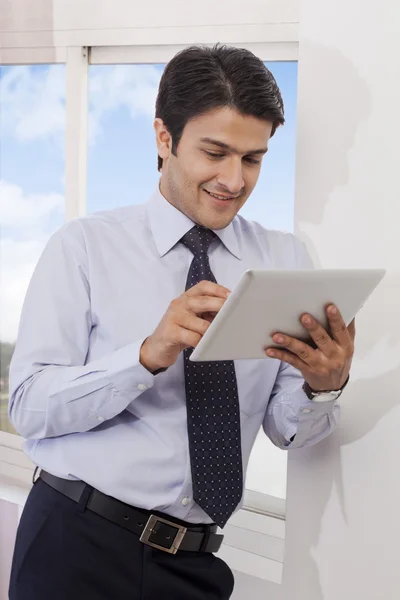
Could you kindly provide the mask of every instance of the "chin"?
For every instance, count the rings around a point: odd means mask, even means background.
[[[222,219],[217,217],[218,218],[213,218],[205,219],[203,225],[204,226],[210,229],[214,230],[218,230],[226,228],[233,220],[235,215],[230,218],[226,218]]]

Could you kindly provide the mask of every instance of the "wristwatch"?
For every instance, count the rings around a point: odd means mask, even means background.
[[[338,399],[342,393],[348,382],[350,377],[348,377],[343,386],[339,390],[323,391],[315,391],[311,388],[307,382],[304,382],[303,386],[303,390],[309,399],[315,402],[324,402],[333,401]]]

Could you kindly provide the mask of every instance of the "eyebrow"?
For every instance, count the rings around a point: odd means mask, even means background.
[[[207,137],[200,139],[201,143],[211,144],[216,146],[224,150],[237,154],[251,155],[258,154],[264,154],[268,152],[268,147],[249,151],[244,153],[239,152],[239,150],[223,142]]]

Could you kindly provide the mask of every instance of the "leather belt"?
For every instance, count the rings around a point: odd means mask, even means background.
[[[92,488],[86,507],[91,511],[121,527],[139,536],[142,543],[174,555],[178,550],[214,553],[220,549],[224,536],[216,533],[218,525],[192,525],[176,522],[167,515],[158,514],[142,509],[135,508],[97,490]],[[85,482],[62,479],[42,470],[38,478],[65,496],[78,503],[87,485]]]

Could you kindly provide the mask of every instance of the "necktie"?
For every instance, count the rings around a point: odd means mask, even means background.
[[[222,529],[241,500],[243,487],[239,402],[234,361],[192,362],[188,359],[194,349],[189,348],[184,351],[184,361],[189,443],[194,500]],[[187,276],[186,290],[203,280],[216,281],[209,264],[208,249],[215,235],[212,231],[196,225],[181,239],[182,243],[191,250],[194,256]]]

